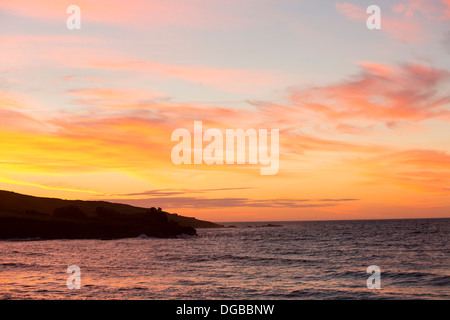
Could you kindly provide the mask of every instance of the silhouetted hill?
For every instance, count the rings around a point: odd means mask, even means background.
[[[223,227],[214,223],[169,213],[155,208],[143,208],[122,204],[98,201],[65,200],[54,198],[47,198],[30,196],[7,191],[0,191],[0,238],[30,238],[39,237],[43,239],[68,238],[111,238],[134,237],[142,234],[158,237],[171,237],[183,234],[196,234],[194,228]]]

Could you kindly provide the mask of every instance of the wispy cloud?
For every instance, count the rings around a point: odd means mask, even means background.
[[[243,190],[254,189],[254,187],[235,187],[233,188],[219,188],[197,189],[170,189],[150,190],[136,193],[116,194],[109,194],[109,196],[125,197],[134,196],[171,196],[185,194],[207,193],[221,191],[228,191]],[[105,194],[100,194],[97,196],[105,196]]]
[[[317,87],[304,90],[294,89],[291,98],[298,108],[310,110],[324,115],[329,119],[366,119],[390,121],[399,121],[403,120],[416,121],[432,118],[448,119],[449,111],[446,107],[450,104],[450,95],[447,91],[439,94],[438,89],[450,80],[450,71],[417,64],[404,64],[398,67],[366,62],[361,64],[361,72],[333,85]]]
[[[308,199],[264,199],[260,200],[245,198],[212,198],[190,197],[151,197],[153,198],[139,199],[102,199],[108,201],[126,203],[132,205],[144,207],[153,206],[159,206],[165,208],[173,209],[194,208],[198,209],[217,208],[233,208],[235,207],[250,208],[310,208],[331,207],[336,206],[345,201],[356,201],[359,199],[323,199],[316,202]]]

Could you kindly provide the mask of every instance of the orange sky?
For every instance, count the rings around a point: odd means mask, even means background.
[[[194,0],[188,5],[183,1],[109,1],[78,1],[81,12],[81,30],[67,30],[66,1],[17,1],[0,4],[0,188],[33,195],[87,200],[102,199],[142,206],[161,206],[168,211],[213,221],[252,221],[450,217],[450,64],[449,1],[379,1],[382,12],[382,30],[367,30],[365,8],[349,2],[279,1],[234,0],[230,2]],[[260,165],[175,165],[171,159],[172,147],[171,134],[177,127],[193,131],[194,121],[202,121],[204,129],[280,129],[279,169],[276,175],[260,175]]]

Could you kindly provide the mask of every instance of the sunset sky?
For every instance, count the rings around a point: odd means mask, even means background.
[[[27,1],[0,1],[0,189],[38,196],[88,200],[105,200],[147,207],[158,206],[168,211],[212,221],[251,221],[450,217],[450,0],[308,1],[304,0],[189,0]],[[204,128],[280,129],[279,170],[276,175],[260,175],[260,165],[176,165],[171,161],[172,132],[179,127],[193,131],[194,121],[202,121]],[[368,30],[366,8],[373,3],[381,7],[381,30]],[[81,29],[68,30],[66,8],[74,3],[81,8]]]

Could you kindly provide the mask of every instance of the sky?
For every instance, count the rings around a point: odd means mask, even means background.
[[[335,1],[289,0],[190,0],[26,1],[0,1],[0,189],[38,196],[88,200],[104,200],[146,207],[161,207],[170,212],[212,221],[260,221],[417,218],[450,217],[450,0]],[[181,127],[193,133],[194,121],[202,121],[203,129],[256,129],[279,129],[279,169],[275,175],[260,175],[261,164],[174,164],[171,153],[177,142],[170,139],[173,131]],[[370,30],[366,24],[369,5],[378,5],[381,11],[381,29]],[[80,29],[69,29],[67,7],[76,4],[80,9]]]

